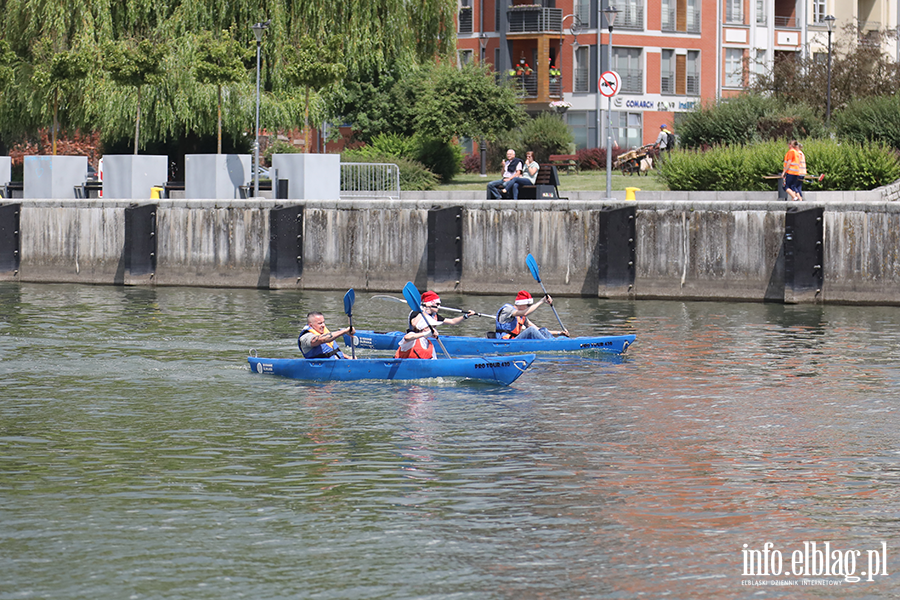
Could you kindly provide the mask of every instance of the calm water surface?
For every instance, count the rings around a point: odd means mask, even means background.
[[[557,299],[560,316],[573,334],[637,334],[627,357],[545,354],[508,389],[466,382],[306,383],[252,374],[245,364],[249,348],[277,358],[297,355],[296,336],[308,310],[322,309],[333,329],[345,325],[341,293],[0,284],[0,599],[61,598],[567,599],[572,598],[897,598],[900,561],[900,417],[900,312],[895,308]],[[353,314],[356,326],[384,330],[403,326],[404,306],[359,295]],[[828,544],[836,577],[817,576],[803,553]],[[443,296],[444,303],[491,313],[507,298]],[[764,557],[777,576],[745,573],[747,557]],[[476,335],[492,324],[472,318],[456,330]],[[542,307],[534,321],[551,326],[553,313]],[[862,575],[878,557],[877,576]]]

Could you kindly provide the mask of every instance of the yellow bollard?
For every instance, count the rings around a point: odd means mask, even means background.
[[[163,188],[161,187],[153,186],[155,187],[151,187],[151,199],[160,199],[162,198]]]
[[[640,191],[640,188],[632,187],[626,187],[626,200],[635,201],[636,199],[635,192]]]

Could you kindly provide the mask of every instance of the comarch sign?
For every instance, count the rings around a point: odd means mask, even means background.
[[[682,112],[691,111],[700,105],[700,98],[673,98],[668,96],[656,95],[647,95],[639,97],[629,97],[620,95],[613,99],[614,110],[637,111]]]

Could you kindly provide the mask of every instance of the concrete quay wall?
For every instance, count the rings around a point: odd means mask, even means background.
[[[528,252],[536,256],[544,286],[554,294],[613,298],[712,299],[758,301],[900,304],[900,205],[878,191],[807,194],[807,202],[786,204],[765,193],[639,193],[637,202],[580,193],[563,200],[514,201],[473,199],[471,193],[406,193],[394,200],[149,200],[142,202],[107,200],[13,200],[0,204],[0,281],[75,282],[94,284],[330,289],[399,292],[407,281],[440,291],[511,294],[523,288],[540,291],[524,262]]]

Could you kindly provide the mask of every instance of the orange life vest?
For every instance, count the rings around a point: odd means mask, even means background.
[[[393,358],[407,358],[430,359],[434,357],[434,345],[426,338],[420,338],[413,341],[414,342],[411,348],[405,351],[398,348]]]
[[[786,174],[790,174],[798,176],[804,176],[807,174],[805,156],[803,152],[794,148],[790,148],[786,154],[784,160],[784,165],[783,169]]]

